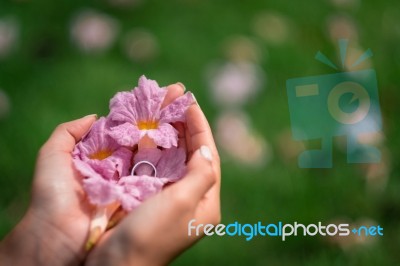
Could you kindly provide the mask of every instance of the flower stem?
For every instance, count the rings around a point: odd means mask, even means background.
[[[96,243],[97,243],[101,236],[105,231],[107,227],[107,225],[111,217],[114,213],[120,206],[120,202],[116,202],[104,207],[97,207],[95,211],[94,216],[91,221],[89,232],[89,236],[85,246],[86,251],[87,251],[91,250]]]
[[[106,231],[112,228],[120,222],[126,215],[127,214],[125,210],[124,211],[121,207],[116,210],[110,219],[107,225]]]

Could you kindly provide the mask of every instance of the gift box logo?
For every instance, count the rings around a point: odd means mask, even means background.
[[[342,72],[331,74],[290,79],[286,83],[293,139],[303,141],[321,139],[321,149],[313,150],[307,150],[301,153],[298,158],[299,168],[332,168],[332,142],[334,136],[347,136],[347,163],[376,163],[380,161],[381,153],[376,147],[359,143],[359,137],[366,134],[378,133],[381,129],[382,125],[378,94],[376,74],[372,68],[366,70]],[[337,70],[339,68],[320,52],[316,53],[316,59]],[[343,67],[346,58],[347,40],[339,40],[341,59]],[[373,52],[369,49],[350,66],[355,67],[371,56]]]

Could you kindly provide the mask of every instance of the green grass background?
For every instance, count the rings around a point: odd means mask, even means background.
[[[284,242],[277,238],[259,237],[247,242],[241,237],[208,237],[179,257],[173,265],[398,265],[400,261],[400,166],[397,160],[400,156],[399,104],[400,100],[400,3],[395,0],[376,1],[360,0],[359,9],[337,8],[327,0],[283,1],[279,0],[233,1],[184,0],[168,1],[143,0],[143,4],[130,8],[116,8],[104,1],[78,1],[70,0],[48,1],[0,1],[0,18],[11,14],[19,20],[20,38],[18,45],[10,55],[0,60],[0,87],[8,94],[12,106],[10,115],[0,121],[0,236],[4,236],[20,219],[27,206],[36,153],[57,124],[92,113],[107,115],[108,101],[117,91],[136,86],[139,75],[144,74],[164,85],[181,81],[193,92],[212,124],[222,108],[212,102],[204,73],[206,66],[216,60],[224,60],[223,42],[232,35],[243,35],[255,39],[265,53],[261,66],[267,74],[268,82],[255,98],[243,107],[251,118],[254,129],[271,143],[274,156],[271,162],[263,167],[256,168],[236,163],[222,152],[222,222],[300,222],[305,223],[328,222],[341,217],[354,221],[367,217],[379,223],[384,229],[384,235],[369,245],[358,245],[347,251],[321,237],[293,237]],[[359,31],[359,44],[375,52],[372,61],[377,72],[386,146],[392,162],[387,186],[381,193],[372,193],[366,189],[366,182],[357,166],[345,164],[345,154],[336,151],[334,168],[326,170],[306,170],[298,168],[295,161],[287,163],[280,156],[277,140],[282,132],[290,127],[285,85],[287,78],[332,73],[331,69],[312,59],[319,49],[333,59],[335,46],[327,37],[326,19],[333,14],[346,14],[356,21]],[[157,37],[161,51],[156,59],[147,63],[135,63],[127,59],[121,50],[121,37],[117,38],[116,44],[107,52],[95,55],[83,54],[69,40],[69,27],[72,16],[83,8],[91,8],[109,14],[120,23],[120,36],[132,28],[145,28]],[[271,45],[256,37],[251,28],[252,18],[261,11],[272,11],[280,13],[290,20],[295,30],[285,43],[278,45]],[[393,19],[385,27],[382,23],[389,11]]]

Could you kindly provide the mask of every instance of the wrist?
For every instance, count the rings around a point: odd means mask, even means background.
[[[70,247],[66,237],[53,225],[40,218],[32,211],[28,210],[26,214],[13,230],[4,238],[0,244],[0,260],[8,262],[9,265],[68,265],[79,264],[80,260],[72,247]]]
[[[105,239],[102,239],[89,254],[86,261],[85,266],[94,266],[99,265],[108,266],[108,265],[112,266],[116,265],[121,266],[145,266],[149,265],[158,266],[167,265],[168,263],[161,258],[160,254],[153,254],[147,249],[137,243],[129,234],[118,232],[114,232],[114,235],[106,235]]]

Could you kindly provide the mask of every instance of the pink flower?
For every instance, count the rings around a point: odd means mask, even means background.
[[[105,205],[114,201],[117,190],[114,186],[121,176],[125,176],[129,173],[129,169],[131,165],[132,153],[128,148],[121,146],[107,134],[108,130],[108,120],[103,117],[94,123],[89,133],[84,137],[82,141],[77,144],[73,153],[74,162],[76,169],[87,178],[83,180],[83,185],[89,196],[90,203],[101,205]]]
[[[186,154],[183,148],[172,148],[163,150],[155,149],[144,149],[139,151],[134,158],[135,166],[132,175],[122,177],[117,184],[124,188],[120,196],[121,205],[125,210],[130,211],[146,199],[162,190],[165,185],[171,182],[176,182],[184,176],[186,169],[185,163],[186,159]]]
[[[150,80],[143,76],[139,80],[139,86],[130,92],[118,92],[110,102],[110,112],[109,117],[112,121],[117,123],[117,126],[111,128],[109,134],[121,145],[131,147],[137,144],[141,138],[146,135],[152,139],[157,145],[165,148],[169,148],[173,146],[177,147],[177,130],[170,124],[174,122],[185,122],[185,111],[194,101],[192,93],[187,93],[173,101],[173,102],[161,109],[161,107],[167,92],[164,88],[160,88],[156,81]]]

